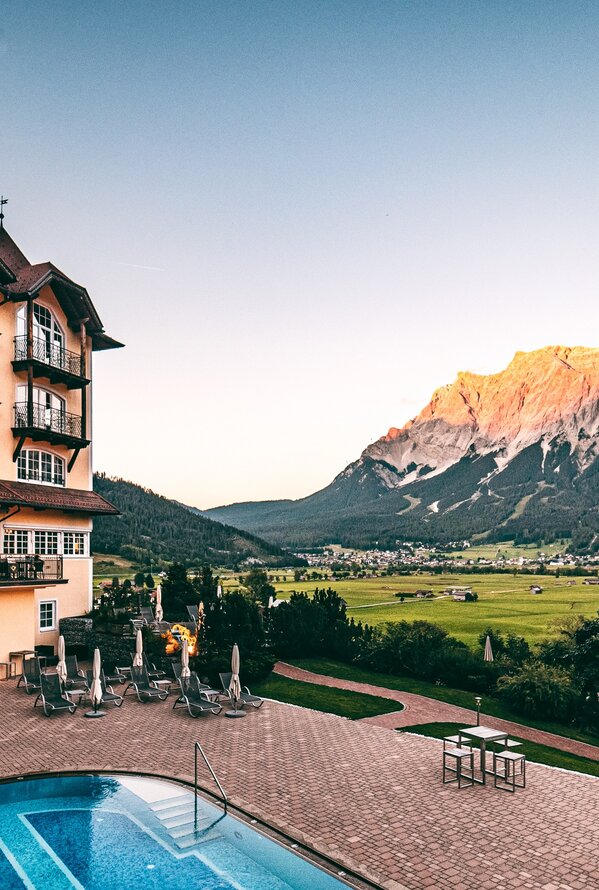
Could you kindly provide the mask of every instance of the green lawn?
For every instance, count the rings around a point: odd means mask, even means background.
[[[382,674],[331,660],[310,658],[308,659],[293,659],[293,664],[310,671],[330,676],[372,684],[391,689],[415,693],[470,709],[475,709],[474,697],[475,693],[445,686],[441,686],[416,678]],[[550,721],[542,721],[520,715],[508,708],[501,699],[485,694],[482,704],[482,713],[526,725],[588,743],[599,747],[599,737],[570,726]]]
[[[397,702],[384,698],[306,683],[272,674],[261,683],[252,685],[252,692],[257,695],[300,706],[353,719],[359,719],[400,710],[402,706]]]
[[[599,762],[558,750],[554,748],[532,742],[512,736],[516,740],[523,742],[522,748],[516,749],[526,755],[527,760],[551,766],[580,772],[599,777]],[[406,727],[401,727],[398,731],[416,733],[420,735],[441,739],[446,736],[456,734],[461,727],[458,723],[437,722]]]
[[[552,575],[518,576],[498,574],[484,575],[433,575],[424,573],[410,576],[388,576],[373,578],[337,581],[275,582],[278,597],[285,600],[293,590],[312,593],[316,586],[330,586],[347,601],[349,617],[371,624],[400,620],[427,620],[443,627],[450,633],[470,645],[474,645],[479,634],[490,626],[504,632],[511,632],[525,636],[532,643],[556,634],[550,623],[562,617],[579,614],[593,618],[599,610],[599,586],[583,585],[581,577],[573,579],[556,578]],[[438,597],[445,587],[451,585],[471,585],[480,598],[476,603],[454,602],[450,597],[427,600],[406,599],[403,603],[394,595],[398,592],[413,592],[420,588],[431,589]],[[540,584],[545,590],[539,595],[530,594],[530,584]],[[569,586],[566,580],[574,580],[576,584]]]

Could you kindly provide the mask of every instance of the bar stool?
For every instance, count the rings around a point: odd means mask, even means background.
[[[460,739],[460,735],[455,735],[451,736],[443,737],[443,751],[445,751],[448,743],[455,747],[472,748],[472,741],[464,739]]]
[[[474,752],[470,749],[457,747],[443,750],[443,784],[448,784],[457,782],[459,790],[462,787],[469,787],[474,785]],[[452,779],[446,779],[446,773],[453,773],[456,777]],[[454,766],[448,765],[448,761],[454,763]]]
[[[493,753],[493,765],[494,787],[503,790],[515,793],[516,788],[526,788],[526,758],[524,754],[508,750]],[[502,784],[498,785],[498,780],[501,780]],[[517,782],[518,776],[522,782]],[[500,771],[503,764],[503,772]]]
[[[3,667],[5,671],[5,675],[0,679],[5,680],[16,678],[17,674],[16,667],[16,662],[12,661],[6,662],[0,662],[0,667]]]

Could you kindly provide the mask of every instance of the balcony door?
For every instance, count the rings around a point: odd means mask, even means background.
[[[57,395],[37,386],[33,386],[33,423],[36,428],[43,428],[57,432],[64,432],[65,426],[65,401]],[[17,390],[17,399],[20,405],[27,404],[27,385],[18,385]]]
[[[33,357],[56,367],[62,367],[64,354],[64,334],[50,310],[35,302],[33,308]],[[27,310],[25,304],[17,311],[17,337],[22,338],[18,342],[26,344],[27,328]]]

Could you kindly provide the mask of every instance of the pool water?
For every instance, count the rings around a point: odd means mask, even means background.
[[[194,793],[165,781],[137,777],[79,776],[20,781],[0,785],[0,890],[159,890],[325,890],[340,890],[345,884],[234,817],[202,799],[198,799],[198,818],[194,823]]]

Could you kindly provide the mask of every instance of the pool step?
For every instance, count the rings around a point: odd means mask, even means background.
[[[215,829],[206,830],[203,834],[200,828],[197,834],[193,829],[188,835],[173,839],[176,845],[180,850],[184,850],[194,846],[200,845],[223,838],[222,833]]]
[[[159,801],[151,805],[151,810],[158,815],[158,814],[169,810],[178,808],[185,805],[189,805],[189,797],[186,793],[173,798],[170,798]],[[192,803],[193,805],[193,798]]]

